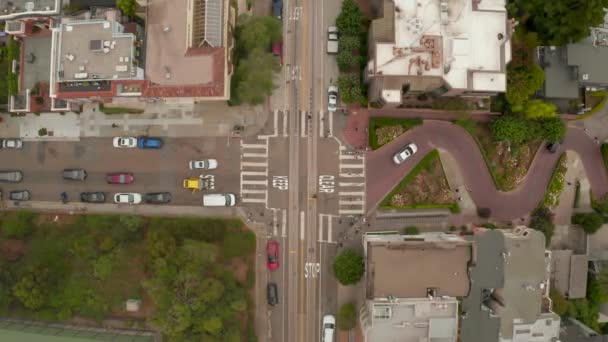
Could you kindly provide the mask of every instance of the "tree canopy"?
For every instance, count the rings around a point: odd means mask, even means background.
[[[523,110],[525,103],[529,97],[539,90],[542,86],[544,81],[544,72],[538,65],[534,64],[520,63],[513,61],[507,67],[507,87],[506,98],[513,111],[518,112]]]
[[[518,18],[527,31],[532,32],[536,32],[542,43],[546,45],[563,45],[581,40],[589,36],[591,27],[597,27],[603,22],[604,16],[604,8],[608,8],[608,0],[554,0],[550,1],[540,0],[514,0],[509,2],[508,7],[510,16]]]
[[[362,277],[364,273],[364,269],[363,256],[350,248],[340,253],[335,259],[333,265],[333,271],[338,281],[343,285],[351,285],[357,283]]]
[[[133,17],[135,15],[136,5],[136,0],[116,0],[116,5],[118,9],[120,9],[123,14],[129,17]]]
[[[346,303],[341,306],[339,312],[337,319],[337,324],[339,329],[343,331],[347,331],[352,329],[356,326],[357,320],[357,311],[355,305],[352,303]]]
[[[551,103],[546,102],[541,100],[531,100],[526,103],[524,111],[526,118],[531,119],[547,118],[551,118],[556,116],[557,107]]]
[[[363,101],[364,97],[362,92],[360,78],[358,73],[346,73],[339,76],[337,81],[340,92],[341,99],[346,103],[359,103]]]
[[[344,35],[358,37],[362,30],[364,23],[364,18],[357,4],[354,0],[344,0],[342,3],[341,11],[336,20],[336,25],[341,35]]]
[[[599,214],[595,212],[591,212],[589,213],[577,213],[572,216],[572,223],[575,224],[580,225],[581,227],[586,233],[591,234],[595,233],[602,225],[604,222],[603,217]]]

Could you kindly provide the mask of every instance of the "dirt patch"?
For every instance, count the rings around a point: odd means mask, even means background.
[[[240,258],[233,258],[231,262],[230,269],[234,276],[237,281],[241,283],[246,283],[247,279],[248,266],[246,262]]]
[[[42,224],[48,223],[69,224],[73,223],[77,217],[76,215],[63,214],[45,213],[40,213],[37,217],[35,223],[39,225]]]
[[[0,244],[0,251],[6,260],[10,261],[14,261],[18,260],[21,256],[25,254],[26,247],[24,242],[22,240],[9,239],[3,240]]]
[[[405,132],[404,128],[400,126],[387,126],[385,127],[380,127],[376,129],[377,140],[379,145],[383,145],[388,143],[396,138]]]
[[[439,205],[443,204],[448,205],[456,201],[455,197],[448,184],[440,159],[437,157],[433,157],[408,184],[399,191],[393,194],[390,200],[389,204],[394,207],[401,207],[436,204]]]

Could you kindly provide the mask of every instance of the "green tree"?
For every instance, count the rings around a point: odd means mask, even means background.
[[[202,329],[207,333],[213,336],[219,336],[222,330],[223,326],[221,319],[220,319],[216,317],[204,320],[201,324]]]
[[[347,331],[352,329],[356,326],[357,320],[357,313],[355,305],[352,303],[346,303],[341,306],[339,312],[337,319],[337,325],[339,329],[343,331]]]
[[[588,213],[577,213],[572,216],[572,223],[575,224],[580,225],[581,227],[586,233],[591,234],[595,233],[602,225],[604,221],[601,215],[595,212]]]
[[[246,230],[241,232],[229,234],[225,237],[223,245],[223,252],[225,257],[229,258],[245,256],[250,254],[255,251],[255,235],[252,231]]]
[[[10,214],[2,223],[2,229],[6,237],[11,238],[23,239],[32,233],[35,227],[34,220],[37,214],[27,211],[19,211],[15,214]]]
[[[524,105],[528,98],[542,87],[544,80],[544,72],[540,67],[534,64],[527,64],[512,62],[507,67],[507,89],[506,96],[507,102],[511,105],[511,109],[516,112],[520,112],[524,109]]]
[[[354,53],[359,51],[361,47],[361,42],[359,38],[360,37],[342,34],[342,35],[339,36],[339,47],[340,51],[346,51],[350,53]]]
[[[417,235],[419,234],[419,230],[418,227],[414,226],[409,226],[404,228],[404,235]]]
[[[362,30],[364,18],[357,4],[354,0],[344,0],[342,3],[341,11],[336,20],[336,25],[340,33],[340,34],[350,36],[358,37]]]
[[[353,70],[358,68],[359,62],[360,57],[356,55],[349,51],[345,50],[341,50],[338,54],[336,58],[337,63],[340,70],[344,72]]]
[[[551,297],[553,303],[553,307],[552,308],[554,312],[560,316],[564,316],[568,312],[569,304],[568,300],[560,293],[555,289],[551,287],[550,292],[550,299]]]
[[[241,60],[237,66],[234,78],[235,86],[235,93],[236,103],[242,102],[254,105],[261,104],[272,92],[276,87],[273,81],[273,73],[280,69],[275,57],[269,52],[259,49],[255,49],[248,55],[247,59]]]
[[[95,278],[102,280],[108,279],[112,272],[113,264],[113,258],[111,254],[106,254],[108,255],[103,255],[99,257],[93,261],[93,274]]]
[[[13,294],[25,307],[33,310],[37,310],[43,307],[47,301],[49,288],[48,273],[48,269],[30,269],[18,281],[12,288]]]
[[[120,215],[119,217],[120,223],[126,230],[132,233],[136,233],[140,231],[143,226],[144,222],[143,218],[139,216],[135,215]]]
[[[136,0],[116,0],[116,5],[119,10],[125,15],[129,17],[133,17],[135,15],[136,5]]]
[[[526,117],[529,119],[552,118],[556,116],[556,112],[557,108],[556,106],[550,103],[540,100],[531,100],[526,103],[524,112]]]
[[[545,243],[548,247],[554,232],[555,226],[553,222],[553,215],[549,208],[543,206],[536,209],[532,212],[531,217],[530,224],[530,228],[541,231],[545,236]]]
[[[495,141],[506,141],[517,144],[524,142],[530,138],[530,129],[528,121],[521,118],[521,117],[514,115],[503,115],[493,120],[490,124],[490,130]]]
[[[542,0],[515,0],[509,2],[508,7],[510,15],[517,18],[528,32],[536,32],[544,45],[563,45],[581,40],[589,36],[591,27],[597,27],[603,22],[604,14],[603,8],[608,7],[608,0],[554,0],[549,2]]]
[[[348,74],[342,74],[338,77],[338,81],[337,81],[341,96],[341,100],[345,103],[349,104],[356,103],[361,103],[364,99],[363,94],[361,90],[361,83],[359,75],[354,73],[350,73]]]
[[[363,257],[355,251],[351,249],[347,249],[342,252],[334,259],[333,268],[334,274],[339,282],[343,285],[351,285],[357,283],[362,277],[364,273],[364,268]]]
[[[567,127],[562,119],[558,117],[552,117],[539,120],[540,135],[539,138],[545,139],[549,141],[554,142],[560,141],[564,138],[567,131]]]
[[[277,18],[269,16],[240,16],[236,33],[237,49],[245,56],[257,49],[265,50],[269,50],[272,44],[281,40],[282,36],[281,22]]]

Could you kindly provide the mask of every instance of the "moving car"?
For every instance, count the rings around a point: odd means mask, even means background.
[[[189,167],[191,170],[198,169],[208,169],[206,170],[216,169],[218,165],[218,163],[216,159],[204,159],[200,160],[191,160],[189,163]]]
[[[183,180],[183,188],[192,190],[193,192],[197,191],[206,190],[210,190],[214,189],[214,175],[201,175],[198,177],[194,177],[188,178]]]
[[[19,191],[11,191],[9,194],[9,199],[15,201],[27,201],[31,199],[31,193],[27,190],[21,190]]]
[[[170,203],[172,199],[172,195],[168,192],[159,192],[157,193],[148,193],[144,195],[144,200],[146,203],[153,204],[161,204]]]
[[[278,253],[279,247],[278,242],[274,241],[269,241],[267,244],[266,248],[267,254],[267,265],[268,269],[272,271],[278,269],[279,267]]]
[[[142,199],[142,198],[141,194],[137,193],[116,193],[114,196],[114,202],[120,204],[137,204],[141,203]]]
[[[108,173],[105,178],[107,183],[112,184],[130,184],[134,182],[134,177],[132,173],[122,172],[123,173],[119,172],[120,173]]]
[[[15,183],[20,182],[23,178],[23,173],[20,171],[0,171],[0,182],[11,182]]]
[[[106,199],[104,193],[102,192],[84,192],[80,194],[80,197],[82,202],[93,203],[104,203]]]
[[[334,338],[336,320],[334,316],[332,315],[326,315],[323,317],[322,324],[322,341],[325,342],[333,342],[333,336]]]
[[[418,149],[417,146],[413,143],[411,143],[395,154],[393,158],[393,162],[398,165],[400,165],[401,164],[411,156],[416,153]]]
[[[273,306],[277,304],[278,304],[279,299],[278,298],[278,288],[276,283],[271,282],[267,284],[267,302],[268,304]]]
[[[327,37],[327,53],[330,54],[337,54],[338,52],[338,31],[337,27],[333,26],[329,27],[328,26]]]
[[[158,149],[162,148],[163,144],[163,140],[161,138],[149,137],[139,137],[137,140],[137,147],[141,149]]]
[[[236,196],[230,192],[226,194],[207,194],[203,195],[203,206],[234,206],[236,203]]]
[[[21,149],[23,145],[22,140],[20,139],[15,138],[12,138],[8,139],[2,139],[1,143],[1,147],[5,149]]]
[[[563,139],[562,141],[549,142],[546,146],[547,150],[552,153],[556,153],[559,149],[562,143],[563,143]]]
[[[338,100],[338,90],[337,86],[331,85],[328,89],[328,111],[331,112],[335,112],[337,108]]]
[[[117,137],[113,138],[113,146],[117,148],[135,148],[137,145],[137,139],[133,137]]]
[[[63,179],[70,180],[84,181],[86,179],[87,175],[86,171],[83,169],[64,169],[62,173]]]

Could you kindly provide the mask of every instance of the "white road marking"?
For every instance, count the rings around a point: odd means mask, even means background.
[[[365,203],[363,200],[357,200],[351,201],[343,200],[339,200],[339,205],[352,205],[361,204],[361,205]]]
[[[329,137],[332,137],[333,135],[333,119],[334,113],[329,113],[328,117],[329,121]]]
[[[305,111],[301,111],[301,128],[300,126],[301,133],[301,137],[305,137],[307,136],[306,133],[307,132],[306,125],[306,120],[307,114]]]
[[[365,214],[365,181],[352,182],[352,178],[365,178],[365,156],[350,152],[346,147],[341,145],[339,155],[340,161],[339,168],[340,170],[338,182],[339,187],[338,192],[339,197],[338,206],[338,213],[341,215]],[[361,171],[360,173],[353,173],[352,170]],[[340,191],[345,189],[346,187],[348,191]]]
[[[277,214],[277,210],[275,209],[272,210],[273,214],[273,236],[277,236],[278,232]]]
[[[242,196],[241,201],[241,202],[250,203],[266,203],[267,201],[267,197],[261,198],[243,198]]]
[[[361,164],[341,164],[339,169],[346,168],[344,169],[353,168],[359,169],[365,167]]]
[[[356,210],[352,209],[340,209],[339,212],[340,215],[358,214],[364,214],[365,212],[365,210],[363,209]]]
[[[256,185],[254,184],[261,185],[267,185],[267,180],[243,180],[242,183],[243,184]]]
[[[339,186],[342,187],[362,187],[366,184],[364,183],[359,183],[343,182],[339,182]]]
[[[268,167],[268,162],[242,162],[241,165],[241,167]]]
[[[285,111],[283,111],[283,136],[287,137],[288,135],[288,113]]]
[[[287,210],[282,210],[282,237],[286,237],[287,218]]]
[[[268,142],[268,138],[260,137],[261,143],[254,144],[241,142],[240,185],[240,193],[241,201],[245,203],[262,203],[267,205],[268,199],[268,153],[269,147]],[[275,137],[277,132],[278,118],[278,111],[274,111]]]
[[[305,236],[305,215],[304,211],[301,211],[300,214],[300,239],[303,240],[304,240]]]
[[[340,196],[363,196],[366,194],[362,191],[358,191],[360,192],[340,192]]]
[[[339,176],[342,177],[347,177],[356,178],[356,177],[360,178],[364,178],[364,174],[362,173],[340,173]]]
[[[268,171],[266,170],[264,171],[243,171],[242,170],[241,175],[246,176],[266,176],[268,175]]]
[[[267,158],[268,156],[268,154],[266,153],[244,153],[243,156],[245,158]]]

